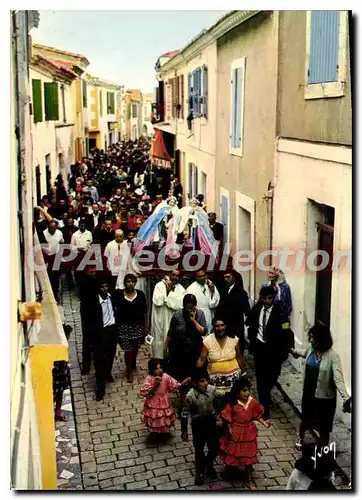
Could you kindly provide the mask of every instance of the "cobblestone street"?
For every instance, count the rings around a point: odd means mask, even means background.
[[[58,468],[58,485],[60,489],[80,489],[80,482],[85,490],[239,490],[245,488],[242,482],[226,482],[222,477],[223,465],[217,460],[216,468],[219,478],[215,481],[206,481],[203,486],[194,486],[194,456],[192,443],[182,443],[180,435],[180,425],[178,420],[170,440],[166,444],[158,445],[150,445],[146,443],[148,433],[141,421],[143,401],[138,395],[140,386],[146,375],[146,367],[149,356],[148,347],[144,346],[139,355],[137,375],[132,385],[126,381],[123,354],[119,347],[113,369],[114,383],[107,385],[106,394],[103,401],[97,402],[95,398],[95,378],[93,368],[89,375],[82,377],[80,373],[81,347],[81,326],[79,312],[79,303],[75,293],[64,292],[63,299],[66,323],[73,325],[73,332],[69,342],[74,418],[76,425],[80,459],[80,470],[76,458],[73,459],[76,468],[72,479],[68,484],[64,472],[60,477]],[[291,406],[284,402],[280,392],[274,388],[274,407],[271,414],[273,426],[267,430],[259,425],[259,463],[254,466],[253,477],[258,490],[284,490],[298,454],[294,447],[296,436],[295,426],[299,424],[299,419]],[[254,380],[251,364],[248,364],[249,378]],[[77,484],[77,470],[79,479]]]

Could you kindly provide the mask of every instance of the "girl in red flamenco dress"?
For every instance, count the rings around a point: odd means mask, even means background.
[[[146,378],[140,390],[140,396],[146,399],[145,400],[142,415],[142,420],[151,434],[151,439],[161,438],[165,438],[169,437],[171,427],[174,426],[176,418],[175,411],[169,398],[169,394],[178,390],[180,383],[162,371],[161,360],[155,359],[150,359],[148,365],[148,370],[149,374]]]
[[[220,457],[229,469],[244,466],[247,477],[247,482],[249,489],[255,489],[252,485],[252,465],[257,463],[257,438],[258,432],[255,421],[259,421],[264,427],[269,428],[272,423],[268,420],[263,420],[264,407],[250,395],[250,383],[245,376],[236,381],[230,393],[230,400],[220,415],[224,424],[225,433],[220,442]]]

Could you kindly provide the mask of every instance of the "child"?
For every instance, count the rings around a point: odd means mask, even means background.
[[[220,441],[220,457],[229,468],[245,466],[247,477],[247,482],[249,489],[253,489],[251,476],[252,472],[252,464],[257,463],[257,437],[258,431],[254,421],[260,421],[264,427],[269,428],[271,424],[270,420],[264,421],[262,418],[264,409],[260,403],[250,396],[250,383],[246,377],[243,377],[234,383],[233,387],[230,393],[230,400],[220,415],[225,424],[225,434]]]
[[[213,466],[215,458],[218,454],[218,432],[216,424],[216,413],[214,407],[214,401],[217,394],[217,389],[209,384],[206,370],[201,367],[195,369],[191,377],[191,381],[193,386],[188,392],[186,396],[186,410],[191,416],[191,423],[193,439],[193,443],[195,450],[195,460],[196,470],[195,485],[202,485],[204,481],[205,465],[207,474],[211,479],[216,479],[217,475]],[[207,457],[204,454],[204,447],[207,443],[208,451]]]
[[[142,420],[151,434],[152,438],[164,436],[164,438],[169,437],[170,429],[174,425],[176,417],[174,409],[169,399],[169,393],[177,390],[180,384],[174,379],[167,374],[163,373],[161,362],[159,359],[150,359],[148,365],[148,370],[149,374],[146,378],[140,390],[140,396],[146,398],[144,404],[142,415]]]
[[[55,421],[67,422],[67,417],[62,414],[61,409],[63,398],[63,394],[64,390],[68,389],[70,385],[70,372],[69,365],[67,361],[55,361],[54,366],[52,371],[53,379],[53,394],[55,406]],[[63,324],[64,331],[66,336],[67,340],[69,340],[70,334],[73,328],[69,325]]]

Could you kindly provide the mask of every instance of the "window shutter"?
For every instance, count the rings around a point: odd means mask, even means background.
[[[83,99],[83,107],[86,108],[87,108],[87,84],[86,80],[83,79],[82,81]]]
[[[33,110],[34,120],[35,123],[43,121],[42,92],[41,80],[35,79],[33,79],[32,82]]]
[[[184,75],[181,75],[180,78],[180,103],[181,107],[180,114],[181,119],[184,119]]]
[[[234,147],[238,148],[241,147],[241,121],[242,111],[241,107],[242,89],[242,68],[240,67],[235,69],[235,87],[236,91],[235,102],[235,124],[234,143]]]
[[[311,11],[310,42],[310,52],[308,76],[308,84],[332,82],[338,81],[339,36],[340,16],[340,11]]]
[[[176,106],[175,110],[176,118],[180,118],[180,107],[179,109],[180,102],[180,78],[179,75],[176,79],[176,86],[175,84],[176,90]]]
[[[191,96],[192,78],[192,74],[190,73],[188,73],[188,113],[190,113],[192,108],[191,107]]]
[[[102,90],[100,90],[99,93],[99,103],[100,117],[104,116],[103,115],[103,99]]]
[[[207,67],[205,64],[202,69],[202,79],[203,83],[202,88],[202,115],[207,118],[207,104],[208,84],[208,76]]]
[[[188,171],[189,176],[188,180],[189,196],[190,200],[193,196],[193,180],[192,163],[190,163],[189,162],[188,167],[189,173]]]
[[[204,196],[204,201],[206,204],[206,196],[207,178],[207,173],[206,175],[203,171],[201,174],[201,192]]]
[[[197,106],[198,96],[198,92],[197,88],[198,84],[197,79],[197,74],[195,69],[192,73],[192,78],[193,96],[193,108],[194,114],[197,114],[198,104]]]
[[[236,74],[236,70],[234,69],[232,70],[231,89],[231,132],[230,138],[231,140],[231,148],[235,147],[235,131],[236,109],[236,78],[237,80]]]
[[[224,226],[224,241],[227,242],[228,240],[228,199],[226,196],[222,195],[221,200],[221,220]]]
[[[196,197],[198,193],[198,168],[195,164],[194,167],[194,173],[193,177],[194,183],[194,197]]]
[[[114,114],[115,112],[115,96],[114,92],[111,92],[110,96],[111,108],[111,114]]]
[[[55,121],[59,120],[59,112],[58,89],[58,84],[55,82],[50,83],[46,82],[48,83],[44,83],[44,88],[45,110],[45,120],[48,121],[55,120]]]

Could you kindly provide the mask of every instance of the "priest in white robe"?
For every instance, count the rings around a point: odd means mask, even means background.
[[[186,291],[186,294],[192,294],[196,297],[197,303],[196,307],[204,313],[206,320],[208,330],[207,331],[211,334],[212,328],[212,320],[216,309],[218,305],[220,300],[220,296],[218,291],[214,284],[208,279],[205,270],[198,270],[196,273],[196,281],[189,286]]]
[[[164,346],[173,313],[183,308],[183,298],[185,294],[185,289],[179,282],[180,272],[174,269],[171,274],[156,284],[153,294],[152,301],[151,326],[151,335],[153,336],[152,353],[154,358],[162,359],[163,357]]]

